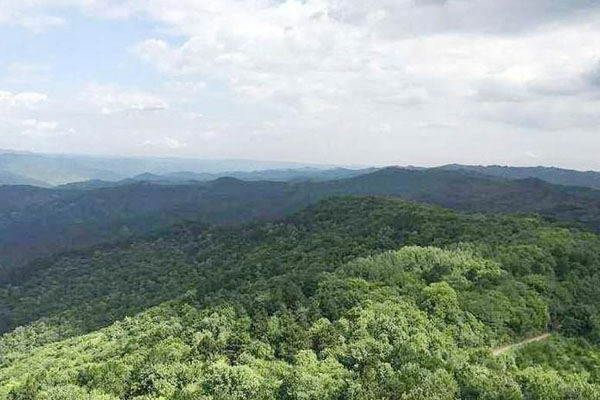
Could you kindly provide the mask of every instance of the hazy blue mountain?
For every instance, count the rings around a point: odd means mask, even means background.
[[[43,187],[52,186],[46,182],[39,180],[16,174],[6,171],[0,171],[0,185],[29,185]]]
[[[68,183],[62,185],[58,185],[53,188],[57,189],[83,190],[89,190],[109,187],[120,186],[122,181],[109,181],[94,179],[95,180],[90,180]]]
[[[187,171],[181,172],[177,172],[163,175],[143,174],[135,177],[136,180],[153,181],[205,181],[214,180],[223,177],[230,177],[246,181],[274,181],[278,182],[295,181],[322,181],[348,178],[367,174],[376,171],[376,168],[358,169],[337,168],[323,169],[307,167],[302,168],[274,169],[250,171],[236,171],[212,174],[206,173],[196,173]]]
[[[160,176],[164,180],[168,180],[181,182],[192,181],[206,181],[213,180],[226,175],[235,173],[236,172],[228,173],[227,172],[221,173],[200,173],[188,171],[179,171],[177,172],[170,173]]]
[[[470,171],[487,175],[511,179],[538,178],[550,183],[562,185],[587,187],[600,189],[600,172],[592,171],[581,171],[551,167],[517,167],[499,166],[495,165],[491,166],[476,166],[468,165],[453,164],[440,167],[440,169],[451,170],[461,170]]]
[[[111,181],[93,180],[89,181],[77,182],[61,185],[60,188],[81,189],[95,189],[104,187],[121,186],[138,182],[149,182],[157,184],[165,184],[169,185],[212,181],[220,178],[229,177],[245,181],[267,181],[278,182],[323,181],[348,178],[362,175],[374,172],[378,168],[356,169],[337,168],[323,169],[305,167],[294,169],[280,169],[249,171],[237,171],[217,173],[199,173],[188,171],[182,171],[161,175],[148,172],[115,182]]]
[[[127,176],[115,171],[115,169],[108,160],[104,163],[91,158],[87,159],[82,157],[70,156],[12,153],[2,153],[0,156],[0,170],[4,170],[22,176],[56,185],[71,182],[95,179],[108,180],[117,180],[125,178]]]
[[[213,181],[164,185],[151,182],[137,182],[89,190],[61,189],[48,189],[14,186],[0,187],[0,222],[0,264],[12,265],[55,252],[115,240],[164,227],[184,219],[192,219],[218,225],[232,225],[251,221],[278,219],[328,197],[346,195],[386,195],[439,205],[463,211],[521,214],[538,214],[553,220],[575,224],[600,233],[600,191],[587,188],[554,185],[538,179],[510,180],[463,171],[431,170],[412,170],[397,168],[386,168],[366,175],[330,181],[302,181],[298,182],[246,181],[226,176]]]
[[[303,163],[249,160],[216,160],[173,158],[147,158],[41,154],[0,150],[0,184],[23,184],[44,187],[68,184],[67,188],[89,189],[127,184],[137,181],[148,181],[165,184],[212,180],[226,176],[248,181],[266,180],[271,181],[300,181],[304,180],[321,181],[348,178],[375,171],[377,168],[350,169],[327,165],[316,165]],[[585,172],[551,167],[530,167],[474,166],[454,164],[435,168],[445,170],[462,170],[485,175],[510,179],[538,178],[550,183],[562,185],[587,187],[600,189],[600,172],[590,171]],[[403,169],[421,171],[427,168],[408,166]]]
[[[52,201],[65,198],[69,191],[65,190],[57,190],[35,186],[17,185],[0,186],[0,217],[0,221],[7,218],[5,214],[12,214],[15,212],[21,211],[30,207],[43,207]],[[8,235],[11,233],[7,232],[4,234]]]
[[[0,171],[4,171],[21,176],[55,185],[93,180],[117,181],[146,173],[161,175],[184,171],[195,173],[207,173],[214,174],[229,171],[253,171],[269,169],[291,169],[307,167],[318,168],[330,168],[331,166],[302,163],[252,160],[217,160],[174,158],[144,158],[70,155],[52,155],[31,153],[15,152],[0,150]]]

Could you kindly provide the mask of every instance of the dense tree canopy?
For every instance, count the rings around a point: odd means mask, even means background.
[[[495,343],[546,330],[549,319],[547,305],[535,290],[525,287],[520,294],[506,289],[518,283],[496,262],[476,256],[469,249],[447,250],[431,247],[405,247],[400,250],[353,261],[323,276],[312,296],[269,311],[234,297],[224,303],[198,308],[190,297],[167,303],[93,333],[55,342],[39,336],[52,335],[43,324],[21,328],[3,337],[0,346],[3,355],[0,364],[0,394],[10,399],[205,399],[460,399],[597,399],[600,389],[597,372],[600,368],[600,350],[583,339],[558,339],[542,344],[544,351],[532,347],[513,355],[494,357],[489,350]],[[497,291],[505,310],[495,324],[487,324],[475,304],[489,301],[484,288]],[[276,295],[272,290],[254,294],[264,298]],[[441,268],[445,271],[433,279],[431,272]],[[550,356],[556,350],[556,359],[568,360],[565,366]]]
[[[217,225],[229,225],[255,221],[276,220],[290,215],[325,198],[342,195],[385,195],[435,204],[463,211],[508,213],[513,214],[538,214],[548,219],[600,232],[600,190],[554,185],[536,179],[508,180],[464,171],[428,170],[412,170],[397,168],[388,168],[352,178],[317,182],[247,182],[232,178],[222,178],[214,181],[190,184],[160,184],[149,182],[130,183],[109,187],[100,187],[92,190],[69,188],[46,189],[20,186],[0,186],[0,284],[19,266],[37,257],[130,237],[169,226],[182,219],[189,218]]]
[[[155,235],[59,256],[30,264],[1,288],[3,330],[7,332],[0,339],[0,398],[17,399],[405,399],[600,399],[600,236],[551,226],[535,218],[466,214],[391,199],[350,197],[326,200],[281,222],[268,222],[239,227],[219,228],[188,222]],[[547,332],[554,333],[549,341],[530,344],[494,357],[492,348]]]

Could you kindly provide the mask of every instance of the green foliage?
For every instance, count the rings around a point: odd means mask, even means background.
[[[496,212],[516,214],[537,214],[562,224],[577,225],[600,233],[600,191],[575,187],[554,185],[538,180],[506,180],[478,174],[439,169],[415,170],[396,168],[386,168],[359,176],[333,173],[328,181],[311,181],[267,182],[276,176],[264,175],[265,181],[246,182],[233,178],[222,178],[208,182],[161,184],[160,176],[146,176],[150,181],[129,180],[115,185],[94,181],[87,184],[48,189],[19,186],[0,186],[0,282],[6,282],[21,274],[18,267],[41,256],[50,256],[56,252],[79,249],[92,245],[129,239],[133,236],[161,229],[183,219],[192,219],[219,225],[228,225],[260,220],[274,220],[287,216],[327,198],[343,195],[376,195],[400,197],[408,200],[419,201],[470,212]],[[382,229],[380,239],[385,240],[386,231]],[[346,179],[334,179],[342,176],[354,176]]]
[[[535,178],[543,180],[550,183],[562,185],[586,187],[600,189],[600,173],[593,171],[581,171],[557,168],[555,167],[520,167],[498,166],[480,166],[458,165],[454,164],[440,167],[441,169],[450,170],[461,170],[474,172],[486,175],[512,179],[520,179]]]
[[[6,327],[37,321],[0,337],[0,399],[160,399],[185,400],[208,399],[495,399],[599,399],[600,389],[600,350],[598,346],[599,294],[600,238],[592,234],[549,227],[535,219],[460,214],[442,209],[379,198],[341,198],[326,201],[283,222],[228,228],[212,228],[192,223],[182,224],[163,234],[135,240],[130,243],[66,255],[36,267],[28,277],[15,281],[2,292]],[[552,341],[534,343],[496,357],[490,349],[551,330],[555,329]]]
[[[368,198],[347,198],[327,201],[282,223],[266,223],[237,228],[211,228],[199,223],[182,224],[162,234],[135,240],[115,246],[109,246],[63,255],[50,260],[41,260],[21,269],[19,276],[11,280],[11,284],[0,291],[0,332],[41,318],[60,315],[86,332],[191,290],[195,291],[199,297],[227,297],[229,290],[234,289],[252,302],[261,302],[267,311],[285,304],[300,301],[315,288],[322,272],[331,270],[358,256],[368,255],[410,244],[439,246],[462,241],[468,242],[485,240],[514,242],[522,239],[514,231],[522,231],[522,236],[535,235],[537,222],[513,218],[460,215],[449,211],[386,199]],[[278,287],[269,293],[269,298],[255,296],[261,287]]]

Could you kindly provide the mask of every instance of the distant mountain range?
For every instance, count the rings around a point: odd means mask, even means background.
[[[535,178],[511,180],[463,170],[432,169],[428,170],[405,169],[392,167],[349,178],[324,181],[248,181],[227,177],[207,182],[158,184],[151,181],[135,181],[107,187],[81,189],[73,187],[48,189],[25,186],[0,186],[0,264],[12,265],[57,252],[116,240],[162,228],[184,219],[192,219],[219,225],[230,225],[252,221],[278,219],[328,197],[350,195],[382,195],[439,205],[463,211],[520,214],[538,214],[550,219],[579,226],[600,232],[600,191],[587,188],[554,185]]]
[[[95,180],[71,183],[59,186],[59,188],[70,189],[93,189],[126,185],[138,182],[149,182],[157,184],[164,184],[169,185],[212,181],[220,178],[229,177],[245,181],[264,181],[281,182],[304,181],[322,181],[347,178],[366,174],[378,170],[377,168],[355,169],[338,168],[322,169],[307,167],[302,168],[290,169],[276,169],[252,171],[237,171],[217,173],[198,173],[187,171],[169,173],[161,175],[149,173],[144,173],[124,180],[114,181]]]
[[[232,160],[153,159],[34,154],[0,151],[0,266],[19,264],[40,256],[120,239],[162,228],[184,219],[193,219],[219,225],[227,225],[259,220],[278,219],[327,197],[345,195],[385,195],[434,204],[465,211],[511,213],[533,213],[600,232],[600,190],[600,173],[541,167],[526,168],[518,167],[451,165],[434,168],[405,167],[352,169],[305,164]]]
[[[174,158],[151,158],[111,157],[68,155],[51,155],[0,150],[0,172],[8,174],[6,178],[0,175],[0,184],[14,184],[14,182],[44,186],[52,186],[92,180],[117,181],[146,173],[161,175],[187,171],[194,174],[217,174],[232,171],[240,171],[245,172],[276,169],[293,169],[308,168],[318,170],[331,168],[335,166],[304,163],[249,160],[217,160]],[[18,176],[20,180],[9,177]]]
[[[207,160],[199,159],[110,157],[69,155],[52,155],[0,150],[0,185],[29,185],[41,187],[52,187],[57,186],[74,189],[94,189],[142,181],[166,184],[178,184],[197,181],[204,182],[227,176],[247,181],[298,181],[302,180],[321,181],[348,178],[374,172],[378,168],[343,168],[333,165],[324,165],[300,163],[247,160]],[[449,170],[461,170],[483,175],[508,179],[518,179],[535,178],[554,184],[600,189],[600,172],[592,171],[580,171],[550,167],[475,166],[471,165],[450,164],[432,169]],[[412,167],[403,167],[412,170],[423,170],[428,168]]]
[[[497,166],[476,166],[468,165],[453,164],[440,167],[438,169],[453,170],[462,170],[474,172],[486,175],[500,177],[508,179],[518,179],[535,178],[543,180],[550,183],[562,185],[587,187],[591,188],[600,189],[600,172],[592,171],[580,171],[550,167],[519,167]]]
[[[0,185],[28,185],[42,187],[47,187],[52,186],[45,182],[35,179],[29,177],[23,176],[7,171],[0,171]]]

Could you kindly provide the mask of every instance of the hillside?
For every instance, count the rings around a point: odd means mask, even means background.
[[[534,213],[558,221],[575,223],[581,226],[598,232],[600,228],[598,216],[600,212],[600,191],[577,187],[553,185],[538,179],[510,180],[471,174],[461,171],[442,171],[438,170],[412,171],[395,168],[389,168],[364,176],[360,176],[342,183],[342,191],[351,194],[361,194],[366,193],[395,195],[417,201],[430,203],[464,211],[522,214]],[[331,184],[336,188],[336,183]]]
[[[0,171],[0,186],[5,185],[26,185],[42,187],[47,187],[52,186],[47,183],[39,180],[38,180],[16,174],[6,171]]]
[[[506,180],[457,171],[423,170],[408,170],[397,168],[388,168],[371,173],[346,179],[318,182],[269,182],[265,181],[247,182],[232,178],[221,178],[211,182],[165,185],[144,182],[86,190],[62,189],[47,190],[22,187],[0,187],[0,240],[0,262],[8,269],[37,257],[61,251],[117,240],[163,228],[183,219],[192,219],[218,225],[227,225],[255,221],[280,219],[327,197],[342,195],[386,195],[424,202],[464,211],[522,214],[536,214],[563,223],[573,224],[600,233],[600,191],[589,189],[552,185],[539,180]]]
[[[138,183],[124,186],[103,188],[95,190],[48,190],[24,187],[0,187],[0,199],[4,199],[0,213],[0,262],[9,266],[46,254],[129,237],[133,234],[148,232],[183,219],[201,219],[211,223],[228,224],[263,218],[275,218],[306,205],[307,201],[301,200],[298,204],[287,194],[283,183],[258,182],[252,184],[225,178],[206,184],[178,185],[158,185],[146,183]]]
[[[599,257],[597,237],[590,234],[572,234],[566,230],[545,228],[538,220],[512,217],[459,214],[446,210],[389,199],[367,198],[342,198],[326,201],[281,223],[265,223],[239,227],[218,228],[192,222],[178,225],[162,233],[143,238],[134,238],[117,245],[107,245],[80,252],[69,253],[32,263],[9,278],[2,316],[4,330],[46,316],[67,313],[70,321],[80,321],[83,329],[95,328],[131,312],[137,311],[192,289],[197,290],[201,296],[214,294],[223,289],[235,290],[245,286],[246,279],[252,280],[262,273],[269,275],[293,272],[299,274],[299,280],[291,279],[281,283],[317,279],[318,271],[333,268],[355,257],[398,248],[403,245],[444,246],[461,242],[516,246],[511,268],[521,269],[528,273],[552,273],[550,277],[576,272],[569,260],[552,260],[534,247],[562,245],[560,252],[583,252],[578,257],[579,268],[596,266]],[[574,244],[561,243],[570,237]],[[536,267],[526,265],[539,262],[544,264]],[[519,259],[527,255],[532,260]]]
[[[498,166],[478,166],[453,164],[440,167],[440,169],[449,170],[461,170],[474,172],[486,175],[510,179],[521,179],[534,178],[543,180],[549,183],[561,185],[586,187],[596,189],[600,189],[600,172],[594,171],[581,171],[551,167],[520,167]]]
[[[595,299],[600,297],[600,236],[548,226],[537,219],[460,213],[391,199],[350,197],[326,200],[281,222],[217,228],[197,223],[182,224],[160,234],[40,261],[2,288],[4,330],[43,318],[29,327],[21,328],[0,338],[0,395],[13,399],[246,399],[322,399],[326,398],[371,399],[595,399],[600,390],[600,309]],[[552,327],[559,328],[553,340],[515,350],[516,356],[493,357],[492,348],[545,332]]]

